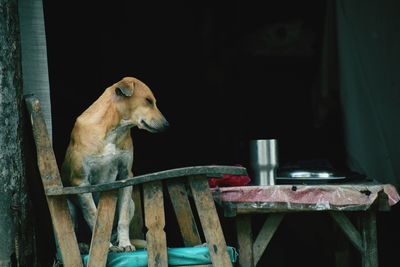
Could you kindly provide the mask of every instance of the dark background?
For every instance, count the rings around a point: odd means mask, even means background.
[[[84,1],[52,1],[44,0],[53,122],[53,139],[57,160],[61,164],[75,118],[100,96],[104,89],[125,76],[133,76],[145,82],[153,91],[158,101],[158,106],[172,126],[167,132],[153,135],[138,129],[132,129],[135,148],[134,174],[139,174],[177,167],[214,164],[241,164],[248,168],[248,144],[251,139],[276,138],[279,142],[279,159],[281,167],[300,160],[326,160],[336,168],[346,170],[339,103],[321,124],[316,122],[315,92],[318,88],[320,76],[321,54],[326,1],[131,1],[88,2]],[[335,246],[346,246],[329,219],[319,214],[304,214],[285,219],[267,252],[268,266],[333,266],[334,261],[332,251]],[[279,23],[289,23],[301,21],[306,50],[284,55],[263,53],[260,49],[263,29],[268,25]],[[228,244],[233,245],[233,220],[223,219]],[[277,27],[275,36],[284,40],[291,31]],[[168,225],[175,222],[169,218],[166,227],[167,234],[176,234]],[[352,260],[358,261],[357,254],[351,246]]]
[[[279,140],[281,165],[290,160],[320,158],[328,158],[336,164],[342,161],[339,113],[335,114],[320,128],[315,127],[313,110],[312,89],[318,81],[324,13],[324,1],[310,1],[299,3],[292,1],[280,1],[274,4],[260,4],[264,1],[218,1],[212,2],[158,1],[115,1],[105,4],[88,5],[45,1],[46,29],[47,33],[55,148],[57,157],[62,160],[75,118],[96,99],[109,86],[125,76],[134,76],[142,80],[154,91],[159,107],[171,124],[171,129],[163,134],[153,135],[133,129],[135,152],[135,173],[139,173],[186,165],[209,164],[246,164],[248,153],[247,147],[249,139],[266,138],[275,138]],[[308,55],[270,56],[254,53],[251,41],[267,24],[301,20],[304,28],[312,35],[313,40],[308,42],[311,51]],[[283,40],[287,32],[283,29],[281,35]]]

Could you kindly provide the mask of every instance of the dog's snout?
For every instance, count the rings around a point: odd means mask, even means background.
[[[158,132],[162,132],[168,129],[169,127],[169,122],[163,117],[161,117],[161,118],[157,120],[153,119],[149,121],[144,120],[146,119],[141,119],[140,122],[141,128],[144,129],[148,130],[150,132],[154,133]]]
[[[164,131],[168,129],[170,126],[169,122],[164,118],[163,117],[163,121],[162,124],[160,128],[161,128],[160,131]]]

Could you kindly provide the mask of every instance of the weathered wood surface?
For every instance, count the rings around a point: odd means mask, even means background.
[[[39,101],[33,97],[26,97],[26,103],[30,116],[37,153],[38,160],[38,165],[44,189],[63,186],[61,180],[53,149],[49,138],[44,120],[41,111]],[[60,249],[63,260],[64,266],[82,266],[82,262],[70,214],[65,196],[47,196],[47,200],[53,224],[53,226]]]
[[[118,190],[114,190],[112,191],[106,191],[101,193],[97,209],[96,223],[93,231],[89,254],[88,267],[102,267],[106,266],[107,260],[107,256],[109,251],[111,234],[112,230],[115,213],[116,206],[118,195]]]
[[[180,177],[186,176],[201,175],[205,175],[211,177],[219,177],[224,174],[241,175],[247,175],[246,168],[234,166],[213,166],[201,166],[187,167],[168,170],[133,177],[128,179],[115,181],[116,182],[107,183],[96,185],[89,186],[71,187],[61,187],[61,186],[49,188],[46,189],[46,195],[65,195],[82,193],[95,192],[117,189],[128,186],[137,185],[152,181],[163,180]]]
[[[194,246],[202,244],[201,240],[196,223],[189,200],[185,183],[182,181],[177,180],[173,180],[168,183],[168,189],[170,197],[176,216],[179,225],[183,240],[185,246]]]
[[[254,267],[253,246],[253,236],[251,219],[251,215],[238,215],[236,218],[236,227],[237,241],[240,258],[239,256],[239,267]]]
[[[281,213],[275,213],[273,214],[269,214],[260,231],[253,245],[254,266],[256,266],[261,257],[272,238],[280,224],[285,214]]]
[[[189,176],[189,182],[197,210],[205,237],[206,239],[213,266],[218,267],[228,267],[232,265],[227,249],[227,247],[224,236],[219,219],[219,218],[211,192],[209,188],[207,177],[203,175]]]
[[[358,251],[362,253],[364,249],[363,250],[363,246],[361,236],[359,232],[353,224],[345,214],[341,212],[330,212],[330,214],[333,219],[342,230],[346,236]]]
[[[154,182],[150,182],[143,185],[143,198],[145,214],[145,225],[148,230],[146,234],[148,258],[148,267],[168,267],[168,262],[166,236],[164,231],[165,223],[163,192],[162,181],[156,181]]]

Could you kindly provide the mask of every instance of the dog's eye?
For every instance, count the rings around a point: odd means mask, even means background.
[[[149,98],[146,98],[146,102],[150,105],[153,105],[153,100]]]

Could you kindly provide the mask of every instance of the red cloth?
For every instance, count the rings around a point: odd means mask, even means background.
[[[251,180],[249,176],[239,175],[224,174],[222,178],[208,178],[209,186],[212,188],[219,186],[218,187],[240,186],[243,186],[248,184]]]

